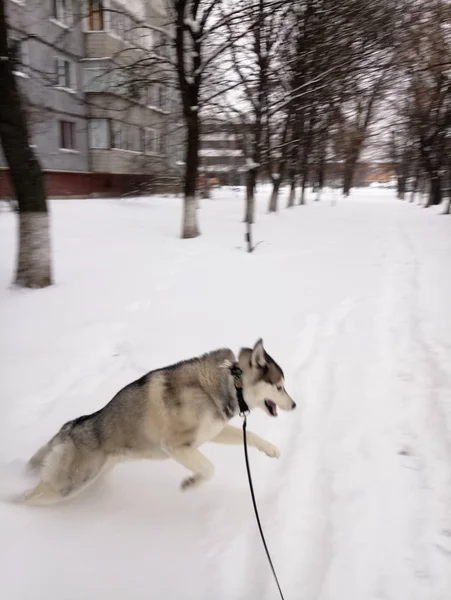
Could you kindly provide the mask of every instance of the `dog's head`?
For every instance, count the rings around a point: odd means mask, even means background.
[[[293,410],[296,406],[296,404],[286,391],[284,385],[284,373],[280,367],[265,350],[263,345],[263,341],[259,339],[253,349],[248,348],[244,348],[240,351],[239,358],[239,365],[243,372],[243,380],[244,396],[249,408],[261,408],[268,414],[272,416],[277,416],[277,407],[283,410]]]

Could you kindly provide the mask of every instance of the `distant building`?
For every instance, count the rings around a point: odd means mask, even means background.
[[[201,139],[200,160],[200,170],[202,174],[219,180],[220,184],[225,185],[241,185],[244,181],[243,168],[245,164],[245,158],[242,146],[242,138],[238,126],[233,123],[220,121],[207,120],[203,123]]]
[[[178,105],[168,68],[159,68],[159,60],[163,64],[168,47],[165,32],[166,15],[163,0],[7,0],[11,50],[16,58],[16,75],[21,86],[29,119],[31,140],[45,173],[49,196],[65,196],[114,195],[146,191],[169,184],[177,174],[175,145],[180,144]],[[4,158],[0,151],[0,197],[11,193]]]

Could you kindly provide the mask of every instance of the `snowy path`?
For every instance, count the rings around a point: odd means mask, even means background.
[[[201,209],[203,237],[186,242],[176,239],[179,201],[171,199],[53,203],[57,284],[53,289],[32,293],[6,290],[13,251],[13,215],[0,214],[1,363],[0,436],[0,489],[6,493],[18,464],[67,419],[99,408],[124,384],[149,369],[223,345],[251,344],[261,334],[269,351],[285,368],[288,387],[301,409],[272,421],[262,414],[251,414],[249,427],[279,446],[283,455],[278,462],[252,452],[252,468],[262,520],[286,600],[450,600],[451,585],[451,219],[391,200],[390,192],[367,190],[333,207],[325,200],[270,216],[264,215],[266,195],[262,195],[255,239],[264,241],[251,257],[242,252],[241,200],[237,194],[220,192]],[[177,488],[184,470],[174,463],[126,463],[74,502],[44,511],[0,502],[0,597],[10,600],[147,600],[152,597],[179,600],[271,600],[277,596],[253,517],[241,449],[207,445],[204,452],[217,464],[216,479],[196,492],[182,495]]]

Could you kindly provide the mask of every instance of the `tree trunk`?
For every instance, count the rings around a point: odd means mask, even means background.
[[[410,200],[409,200],[411,203],[414,202],[415,197],[418,190],[419,182],[419,176],[417,173],[414,177],[413,181],[412,192],[411,190]]]
[[[276,212],[277,212],[278,208],[278,197],[281,184],[281,180],[280,176],[277,178],[272,178],[273,189],[272,190],[269,204],[268,211],[269,213]]]
[[[246,202],[244,222],[250,224],[254,224],[255,210],[255,198],[256,176],[256,171],[253,167],[247,171],[246,176]]]
[[[246,178],[246,205],[245,220],[246,228],[245,239],[247,243],[247,252],[253,252],[252,235],[252,224],[254,223],[255,203],[256,174],[256,168],[252,168],[247,171]]]
[[[37,159],[29,143],[28,127],[22,104],[21,94],[13,72],[11,60],[2,58],[8,56],[7,33],[8,29],[5,12],[5,0],[0,1],[0,138],[19,208],[19,247],[15,280],[15,284],[23,287],[38,288],[49,286],[52,282],[50,232],[44,177]]]
[[[287,208],[293,207],[295,204],[295,196],[296,192],[295,185],[296,185],[295,178],[296,177],[292,176],[290,182],[290,190],[287,204]]]
[[[306,204],[305,197],[305,192],[307,184],[308,176],[308,168],[307,168],[303,170],[301,186],[301,193],[299,205],[304,205]]]
[[[450,190],[447,201],[443,214],[447,215],[451,214],[451,192]]]
[[[397,195],[398,199],[403,200],[405,199],[406,187],[406,177],[402,175],[397,177]]]
[[[430,187],[427,204],[425,206],[426,208],[435,205],[440,205],[442,201],[442,192],[441,179],[438,174],[433,174],[430,179]]]
[[[343,195],[348,197],[353,186],[353,185],[356,162],[353,160],[345,163],[343,177]]]
[[[325,158],[324,160],[322,155],[320,161],[320,163],[318,169],[317,187],[316,192],[316,201],[320,201],[321,195],[324,187],[325,177]]]
[[[184,239],[194,238],[200,235],[197,219],[197,210],[196,192],[199,163],[199,122],[197,114],[195,113],[186,120],[187,126],[187,151],[185,165],[184,204],[183,214],[182,233],[181,237]]]
[[[427,176],[423,176],[420,181],[419,190],[419,196],[420,194],[419,200],[419,204],[423,203],[422,202],[423,197],[425,196],[428,191]]]

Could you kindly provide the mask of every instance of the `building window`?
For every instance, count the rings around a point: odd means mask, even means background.
[[[52,18],[67,27],[69,27],[73,24],[73,19],[72,0],[52,0]]]
[[[164,136],[160,134],[159,133],[157,143],[158,141],[157,147],[158,149],[158,153],[163,154],[165,153],[165,136]]]
[[[162,152],[162,139],[159,131],[155,129],[151,128],[146,128],[144,138],[144,148],[146,153],[156,154]]]
[[[99,61],[91,60],[84,63],[84,90],[87,92],[105,92],[111,90],[113,78],[113,73],[111,70],[109,62],[103,60]]]
[[[154,42],[153,33],[152,29],[146,26],[142,27],[139,33],[139,42],[142,47],[148,49],[148,50],[152,50]]]
[[[155,105],[154,104],[154,86],[152,85],[148,85],[146,91],[146,96],[145,101],[146,105],[151,106]]]
[[[167,96],[165,87],[161,84],[156,83],[148,86],[147,91],[147,95],[146,104],[152,107],[156,107],[162,110],[167,110],[168,107],[166,106]]]
[[[152,34],[152,30],[146,25],[141,25],[137,22],[134,21],[132,31],[132,41],[135,45],[148,50],[152,50],[153,39]]]
[[[142,34],[141,29],[137,21],[134,20],[130,15],[126,13],[121,5],[112,2],[110,10],[110,31],[120,38],[131,43],[136,43],[141,38]]]
[[[157,105],[160,109],[165,110],[166,108],[165,103],[166,105],[166,91],[164,86],[159,84],[158,89],[158,101]]]
[[[59,121],[60,149],[72,150],[76,150],[76,144],[75,123],[70,121],[61,120]]]
[[[129,15],[124,14],[124,36],[123,34],[124,39],[130,43],[134,43],[137,37],[137,26],[133,19]]]
[[[12,63],[12,68],[15,73],[21,75],[26,75],[28,70],[29,61],[28,50],[28,46],[26,41],[13,36],[8,36],[8,46],[10,59]]]
[[[64,88],[70,90],[76,90],[75,65],[73,62],[66,59],[57,57],[55,59],[55,63],[54,67],[55,71],[55,84],[57,87]]]
[[[131,100],[138,102],[142,101],[142,88],[140,82],[135,80],[130,80],[126,85],[126,96]]]
[[[118,121],[113,121],[111,128],[112,140],[111,147],[117,149],[138,152],[143,152],[143,137],[141,127]]]
[[[88,31],[103,31],[105,28],[105,15],[104,4],[103,0],[88,0]]]
[[[110,124],[108,119],[89,119],[89,144],[90,148],[97,149],[110,149]]]
[[[110,30],[115,34],[122,39],[124,38],[125,26],[126,26],[125,21],[126,16],[122,10],[121,6],[111,3],[110,26]]]

